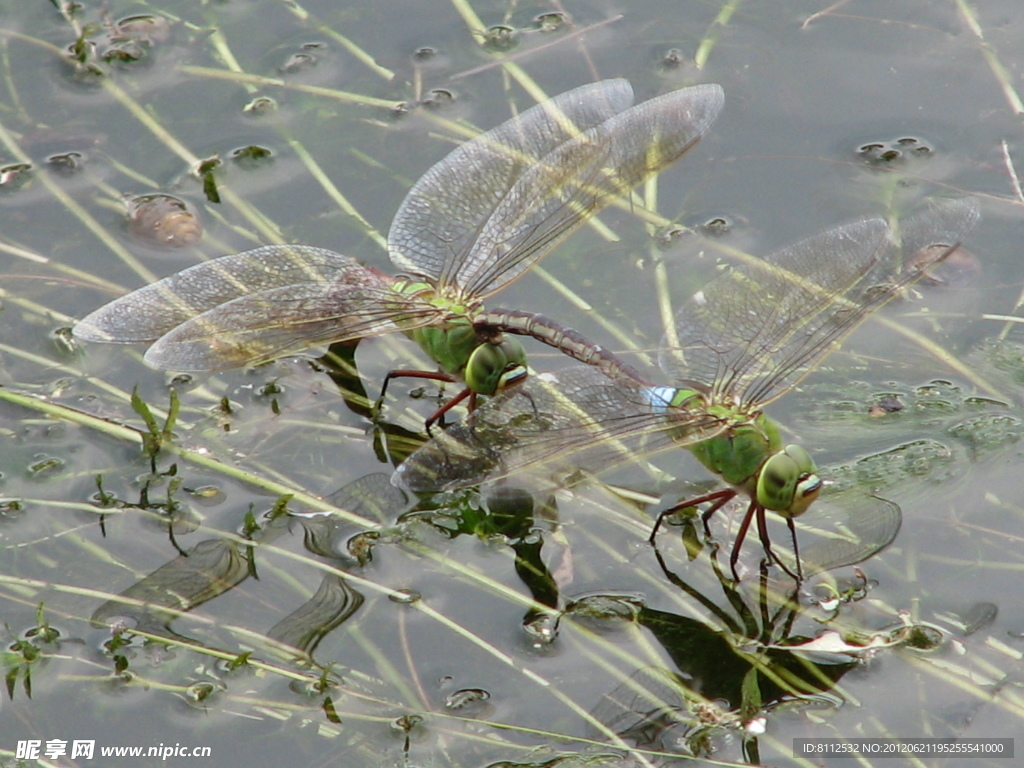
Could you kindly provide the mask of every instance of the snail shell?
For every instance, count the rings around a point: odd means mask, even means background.
[[[127,201],[128,229],[132,234],[152,243],[165,247],[178,248],[192,246],[201,239],[203,232],[202,223],[190,207],[182,199],[162,193],[156,193],[134,197]]]

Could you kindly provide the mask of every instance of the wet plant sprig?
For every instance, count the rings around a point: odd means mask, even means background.
[[[173,437],[173,430],[176,423],[180,407],[180,401],[176,391],[172,389],[170,393],[170,404],[167,416],[162,427],[158,422],[148,405],[138,393],[138,387],[134,387],[131,397],[131,407],[144,421],[147,431],[141,432],[143,452],[149,457],[152,473],[157,474],[156,461],[161,450]]]

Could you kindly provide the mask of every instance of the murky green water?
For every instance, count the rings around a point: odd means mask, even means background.
[[[67,740],[69,754],[42,758],[41,765],[187,765],[205,758],[100,757],[100,747],[210,746],[212,765],[675,765],[690,751],[722,761],[791,765],[794,737],[1009,737],[1020,731],[1022,493],[1017,479],[1024,359],[1015,326],[983,315],[1019,315],[1020,192],[1014,182],[1022,129],[1015,89],[1022,21],[1014,3],[891,2],[683,4],[654,1],[615,9],[576,0],[560,4],[251,2],[132,4],[86,2],[77,12],[0,0],[0,596],[6,681],[0,726],[0,765],[17,765],[19,742]],[[526,87],[550,94],[605,77],[628,77],[640,100],[693,83],[720,82],[727,105],[702,144],[658,179],[657,209],[668,223],[648,229],[634,211],[614,209],[502,294],[499,305],[545,312],[643,364],[660,339],[659,279],[677,302],[708,281],[733,247],[759,254],[858,216],[904,212],[928,197],[978,195],[984,212],[959,269],[873,319],[771,413],[858,499],[813,507],[804,522],[848,519],[872,493],[900,506],[903,526],[890,548],[858,566],[815,577],[795,603],[758,581],[756,540],[745,545],[743,586],[733,591],[689,525],[669,527],[653,549],[646,541],[655,512],[711,480],[690,457],[658,455],[654,474],[634,465],[610,476],[620,493],[589,481],[534,506],[512,497],[485,514],[473,495],[419,510],[386,480],[393,464],[417,444],[438,390],[398,383],[377,429],[366,412],[388,368],[425,363],[408,340],[394,337],[359,344],[356,379],[295,357],[248,371],[174,380],[141,364],[141,348],[70,344],[61,329],[113,297],[201,260],[277,241],[324,246],[388,271],[381,235],[411,184],[473,127],[486,129],[531,103]],[[156,193],[180,198],[181,247],[166,247],[126,220],[126,200]],[[139,447],[146,424],[130,403],[135,388],[162,430],[172,385],[181,401],[177,419],[153,461]],[[483,45],[475,30],[510,26],[512,40]],[[534,368],[556,370],[567,361],[532,346]],[[69,757],[74,739],[96,741],[94,760]],[[279,514],[288,511],[342,508],[332,519]]]

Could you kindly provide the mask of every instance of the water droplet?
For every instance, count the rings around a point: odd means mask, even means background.
[[[372,561],[372,549],[379,540],[381,535],[377,532],[369,531],[352,536],[348,541],[346,547],[349,554],[362,566],[364,566]]]
[[[745,730],[748,736],[754,737],[763,735],[767,729],[767,720],[764,716],[760,716],[749,721],[745,726]]]
[[[583,597],[572,601],[566,606],[565,614],[571,614],[575,617],[601,621],[616,620],[633,621],[644,605],[643,599],[637,595],[620,595],[598,594]]]
[[[942,645],[943,639],[942,633],[936,628],[924,625],[915,625],[908,628],[904,637],[904,641],[905,645],[920,651],[931,651],[936,649]]]
[[[727,235],[731,230],[732,226],[728,219],[721,217],[714,217],[703,224],[702,229],[705,234],[709,236],[713,236],[717,237]]]
[[[552,644],[557,637],[560,614],[552,612],[540,614],[523,623],[523,629],[535,647],[543,647]]]
[[[484,34],[484,44],[486,48],[492,51],[499,52],[509,51],[518,45],[518,33],[514,28],[506,25],[494,25],[486,30]]]
[[[568,22],[568,18],[565,13],[557,12],[546,12],[535,17],[534,22],[537,29],[544,33],[548,33],[556,31],[565,26]]]
[[[250,145],[234,149],[230,154],[230,158],[239,166],[245,169],[253,169],[262,167],[273,161],[274,153],[268,148],[257,145]]]
[[[687,59],[683,52],[677,48],[671,48],[665,52],[661,59],[661,65],[666,69],[675,69],[680,67],[687,63]]]
[[[278,106],[276,101],[272,98],[264,96],[260,96],[255,98],[243,107],[243,111],[248,114],[255,115],[261,115],[276,111]]]
[[[27,163],[15,163],[0,167],[0,189],[7,191],[11,191],[19,189],[28,184],[31,178],[32,166]]]
[[[64,466],[64,461],[59,458],[47,456],[43,454],[37,454],[34,461],[28,467],[29,474],[35,479],[40,479],[57,474]]]
[[[317,57],[309,53],[300,52],[290,55],[278,69],[281,74],[293,74],[313,68],[317,63]]]
[[[70,152],[54,154],[47,157],[46,161],[51,169],[63,175],[71,175],[81,170],[85,163],[85,156],[81,153],[72,151]]]
[[[208,682],[196,683],[186,688],[185,693],[186,699],[193,703],[202,703],[206,701],[217,691],[219,686]]]
[[[482,708],[483,703],[490,699],[490,695],[488,691],[481,689],[468,688],[456,691],[446,697],[445,702],[446,708],[453,711],[460,711],[460,714],[468,714],[463,710],[478,710]]]
[[[213,506],[220,503],[225,500],[226,495],[222,489],[213,485],[208,485],[190,489],[190,492],[194,499],[200,504],[207,507]]]
[[[401,604],[412,604],[422,599],[422,595],[418,591],[410,589],[398,589],[389,594],[389,599],[393,602]]]

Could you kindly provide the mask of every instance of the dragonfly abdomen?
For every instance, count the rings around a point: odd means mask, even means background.
[[[577,331],[567,327],[541,314],[513,310],[495,309],[481,312],[475,316],[474,323],[479,327],[491,328],[513,334],[528,336],[556,348],[578,361],[596,367],[611,378],[627,379],[645,386],[650,386],[650,381],[634,368],[623,361],[611,351],[589,340]]]

